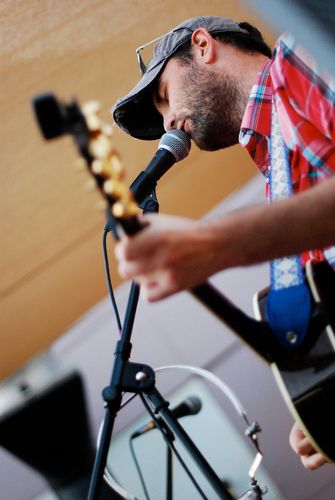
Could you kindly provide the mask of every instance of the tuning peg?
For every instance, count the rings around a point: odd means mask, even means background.
[[[91,168],[93,173],[98,176],[102,176],[104,175],[105,167],[105,162],[99,159],[94,159],[96,160],[93,160]]]
[[[112,176],[120,180],[124,177],[124,168],[122,163],[118,155],[114,150],[111,155],[110,160],[110,162],[112,170]]]
[[[96,159],[92,162],[91,168],[93,173],[97,176],[101,177],[105,179],[117,180],[121,180],[123,176],[123,168],[121,163],[118,157],[113,153],[110,158],[106,160]]]
[[[95,159],[92,163],[92,167],[91,167],[93,174],[101,178],[108,179],[110,179],[114,177],[112,168],[109,161],[99,159]]]
[[[139,209],[135,202],[123,200],[117,202],[113,205],[112,212],[113,215],[117,218],[129,218],[137,216],[139,212]]]
[[[98,116],[97,116],[93,114],[86,116],[86,123],[88,128],[91,132],[95,132],[101,130],[101,125],[102,127],[101,121]]]
[[[93,100],[86,102],[82,107],[82,111],[84,115],[86,115],[97,114],[101,112],[101,104],[99,101],[95,100]]]
[[[103,187],[104,191],[107,195],[112,196],[117,199],[125,198],[125,197],[129,196],[128,188],[123,184],[117,181],[118,180],[109,179],[104,183]]]
[[[111,125],[109,124],[103,124],[102,129],[102,131],[106,136],[111,137],[113,134],[113,129]]]
[[[101,134],[100,133],[97,137],[90,141],[89,150],[93,157],[99,159],[106,159],[112,150],[112,147],[110,142],[108,138]]]
[[[89,101],[82,107],[82,111],[85,117],[87,126],[90,131],[93,132],[100,130],[101,130],[102,126],[102,122],[98,116],[101,110],[101,104],[97,101]]]

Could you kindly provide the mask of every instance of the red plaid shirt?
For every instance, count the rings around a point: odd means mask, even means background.
[[[240,144],[245,147],[267,180],[269,176],[269,149],[272,95],[276,97],[276,105],[280,124],[285,142],[288,148],[288,155],[292,173],[293,192],[297,193],[325,180],[335,174],[335,80],[320,71],[315,62],[296,43],[291,35],[284,34],[278,40],[271,60],[267,62],[258,75],[258,80],[252,89],[242,123],[240,134]],[[335,247],[322,251],[305,252],[302,257],[304,262],[311,257],[323,258],[324,254],[331,263],[335,265]]]

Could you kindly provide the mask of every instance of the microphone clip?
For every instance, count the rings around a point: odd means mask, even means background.
[[[250,488],[243,494],[237,499],[240,500],[262,500],[263,496],[268,492],[268,488],[264,485],[263,484],[259,484],[255,478],[251,478],[250,483]]]
[[[159,211],[159,203],[157,197],[155,188],[154,188],[150,195],[147,196],[140,205],[139,205],[142,210],[144,214],[149,213],[158,213]]]

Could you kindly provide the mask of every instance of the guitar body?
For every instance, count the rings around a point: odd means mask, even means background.
[[[325,262],[314,263],[311,261],[306,264],[306,278],[314,303],[312,316],[306,338],[302,346],[292,355],[291,353],[285,358],[270,364],[280,390],[295,420],[310,440],[316,450],[320,452],[330,461],[335,463],[335,438],[334,434],[335,414],[335,317],[335,273],[329,264]],[[268,288],[258,293],[254,300],[255,315],[257,320],[265,319],[265,311]]]

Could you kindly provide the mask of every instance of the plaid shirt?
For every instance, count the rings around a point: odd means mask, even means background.
[[[278,39],[272,59],[268,61],[259,73],[257,82],[252,89],[242,122],[239,141],[247,150],[267,180],[267,195],[269,191],[268,187],[269,171],[269,150],[271,115],[271,102],[274,95],[280,124],[284,140],[288,148],[288,155],[291,168],[293,191],[297,193],[323,181],[335,174],[335,80],[328,75],[322,74],[314,61],[298,46],[291,35],[285,34]],[[323,251],[305,252],[302,256],[305,263],[310,257],[323,258],[323,254],[331,263],[335,265],[335,246]]]

